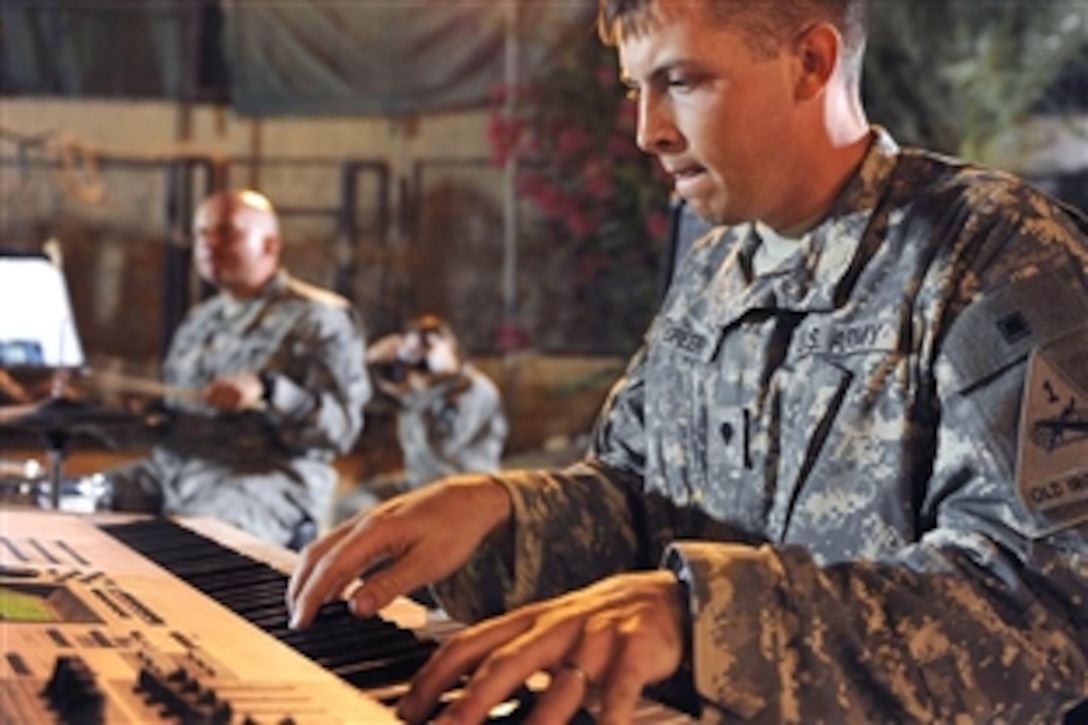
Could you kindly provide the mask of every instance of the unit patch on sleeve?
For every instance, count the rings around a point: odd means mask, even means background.
[[[1029,360],[1022,407],[1018,450],[1017,479],[1019,492],[1024,505],[1056,527],[1068,526],[1088,517],[1088,387],[1084,383],[1083,370],[1074,366],[1084,366],[1088,334],[1079,333],[1033,351]]]

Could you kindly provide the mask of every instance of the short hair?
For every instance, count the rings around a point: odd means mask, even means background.
[[[223,189],[212,193],[203,199],[198,208],[223,205],[232,210],[243,208],[260,216],[267,226],[267,230],[270,235],[278,237],[280,233],[278,215],[274,206],[266,195],[253,189]]]
[[[783,42],[815,20],[827,21],[836,27],[844,40],[844,66],[852,80],[859,81],[867,33],[867,0],[684,0],[706,3],[713,16],[723,24],[734,25],[743,32],[753,52],[763,56],[771,56],[777,53]],[[658,0],[599,0],[597,24],[600,37],[606,44],[615,45],[623,35],[643,33],[660,20],[656,14]]]
[[[464,359],[464,354],[459,339],[448,322],[436,314],[428,313],[419,316],[409,321],[405,327],[405,333],[414,333],[419,335],[427,348],[433,336],[444,338],[450,342],[456,359],[462,363]]]

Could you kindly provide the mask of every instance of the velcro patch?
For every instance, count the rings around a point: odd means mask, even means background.
[[[1085,383],[1088,354],[1088,330],[1083,330],[1034,350],[1029,360],[1021,411],[1020,432],[1018,444],[1017,481],[1020,497],[1025,506],[1045,520],[1050,528],[1063,528],[1088,518],[1088,387]]]
[[[828,320],[812,323],[807,322],[799,328],[792,341],[789,355],[791,359],[798,359],[810,355],[843,356],[874,351],[892,352],[898,349],[899,336],[894,325],[890,322],[873,319],[848,323],[835,322]]]
[[[949,356],[957,368],[963,381],[962,389],[968,389],[1029,355],[1033,349],[1080,328],[1088,317],[1088,305],[1083,294],[1074,293],[1066,283],[1056,279],[1052,273],[1043,271],[994,291],[966,309],[954,327],[946,344]]]
[[[655,329],[650,333],[659,344],[689,358],[703,362],[708,362],[714,358],[721,335],[721,330],[701,324],[694,320],[687,318],[676,320],[666,317],[660,317],[655,323]]]

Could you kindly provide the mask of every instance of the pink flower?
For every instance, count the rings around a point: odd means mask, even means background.
[[[632,138],[637,127],[638,115],[638,108],[636,103],[624,100],[619,103],[616,110],[615,123],[615,127],[622,132],[630,132]]]
[[[524,128],[523,122],[517,119],[512,120],[501,116],[496,115],[491,117],[488,129],[488,136],[493,152],[493,160],[496,164],[501,166],[514,151]]]
[[[578,238],[589,236],[594,230],[594,225],[586,213],[579,211],[575,211],[568,216],[566,220],[569,229],[572,235]]]
[[[633,151],[638,154],[642,153],[636,146],[632,137],[622,136],[611,136],[607,142],[607,149],[609,154],[613,156],[631,156]]]
[[[575,24],[558,44],[548,63],[515,89],[499,86],[493,94],[493,115],[488,132],[494,159],[503,164],[515,152],[525,160],[519,175],[519,191],[547,219],[572,237],[571,244],[593,239],[603,224],[620,227],[625,238],[664,235],[669,221],[663,212],[668,187],[653,161],[636,147],[637,105],[626,100],[618,76],[614,50],[602,48],[591,35],[579,35],[585,28]],[[507,103],[516,89],[517,97],[513,115]]]
[[[588,149],[592,144],[592,138],[584,129],[574,126],[568,126],[563,129],[558,136],[556,143],[557,152],[563,157],[581,153]]]
[[[660,242],[664,240],[668,234],[669,222],[668,214],[661,210],[653,210],[646,216],[645,223],[645,228],[648,235],[652,241]]]
[[[612,194],[615,185],[611,169],[601,160],[595,158],[586,163],[584,170],[584,176],[587,194],[594,199],[603,200]]]

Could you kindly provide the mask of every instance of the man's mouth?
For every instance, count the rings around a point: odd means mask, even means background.
[[[705,167],[695,164],[688,165],[666,166],[665,170],[673,180],[674,186],[677,192],[683,194],[685,188],[689,188],[700,180],[705,177],[706,171]]]
[[[704,168],[696,164],[685,165],[672,167],[666,167],[666,172],[674,178],[681,178],[688,177],[702,173]]]

